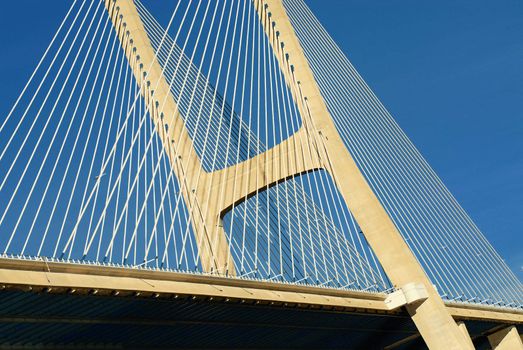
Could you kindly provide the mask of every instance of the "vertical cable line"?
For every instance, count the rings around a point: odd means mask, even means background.
[[[298,219],[298,230],[300,238],[301,257],[303,268],[302,279],[308,280],[308,276],[307,265],[305,261],[305,254],[303,237],[300,217],[301,211],[297,209]],[[289,113],[293,113],[296,118],[296,124],[299,124],[298,115],[297,111],[296,106],[291,100],[292,99],[291,92],[287,89],[286,97],[287,105]],[[292,180],[294,196],[295,208],[299,208],[300,206],[298,202],[297,188],[297,181],[295,177],[293,177]],[[311,230],[310,226],[308,208],[310,207],[306,205],[305,217],[307,218],[307,226],[310,233],[310,229]],[[301,157],[304,162],[305,160],[303,152],[303,137],[300,136],[300,143],[302,147],[302,152]],[[280,74],[280,83],[283,89],[284,84],[283,79],[283,74]],[[294,131],[295,129],[294,122],[294,118],[290,118],[291,126]],[[303,188],[303,176],[299,176],[299,180],[301,181],[301,185]],[[298,162],[299,154],[296,154],[296,165]],[[294,274],[293,276],[293,281],[296,281]],[[288,215],[290,216],[290,212]],[[314,250],[313,253],[314,256]]]
[[[121,107],[119,113],[116,113],[118,99],[113,99],[111,110],[109,113],[112,116],[118,115],[116,130],[122,129],[124,133],[122,134],[126,135],[127,127],[128,123],[122,126],[122,115],[123,117],[122,109],[125,96],[126,83],[128,78],[129,70],[127,67],[127,63],[124,55],[122,53],[122,58],[120,67],[118,71],[118,75],[116,87],[116,91],[119,92],[120,100]],[[114,169],[116,162],[116,154],[118,149],[119,139],[116,144],[116,151],[110,162],[109,175],[107,183],[111,185],[114,174]],[[105,212],[102,216],[102,228],[100,233],[98,243],[96,255],[96,259],[99,259],[101,244],[103,237],[106,216],[105,217]],[[127,34],[127,41],[123,47],[123,51],[126,51],[129,44],[129,38]],[[122,154],[124,153],[125,135],[122,141]],[[95,197],[95,204],[100,188],[98,185]],[[76,232],[72,237],[71,250],[76,236]],[[88,236],[92,223],[92,216],[89,225]],[[96,229],[92,234],[91,238],[96,237]],[[125,69],[125,73],[123,83],[122,82],[122,74]],[[111,129],[113,119],[116,119],[111,117],[110,127]],[[87,258],[85,252],[82,258],[83,259]],[[105,201],[108,202],[108,192]],[[118,183],[118,192],[119,190],[120,183]],[[125,25],[121,27],[125,30]],[[106,151],[104,150],[104,156]],[[118,204],[118,197],[117,202]]]
[[[126,96],[129,96],[132,86],[132,77],[130,80],[128,75],[133,74],[131,70],[133,66],[135,57],[131,57],[128,61],[127,69],[125,71],[124,80],[122,86],[122,97],[120,101],[118,121],[119,126],[121,122],[122,116],[124,113],[124,105],[126,100]],[[123,163],[126,146],[126,142],[129,124],[128,123],[123,127],[124,131],[124,137],[122,140],[122,144],[120,158],[120,173],[126,169]],[[118,216],[118,206],[120,198],[121,186],[121,181],[117,184],[116,194],[116,198],[112,229],[113,235],[116,229],[116,219]],[[133,49],[133,39],[126,33],[129,38],[126,43],[123,49],[125,52],[129,51],[129,56]],[[109,180],[110,184],[113,172],[112,169],[116,163],[116,155],[112,161]],[[99,240],[100,244],[102,239],[105,225],[105,215],[102,224],[102,228]],[[129,165],[132,161],[132,147],[130,147],[128,151],[130,155],[129,158]],[[113,250],[114,246],[112,246],[109,252],[109,259],[112,260]],[[125,114],[128,114],[129,108],[125,108]],[[107,260],[107,255],[105,255],[103,260]],[[115,106],[113,105],[113,115]],[[97,260],[98,256],[99,252],[97,252]]]
[[[234,153],[234,150],[230,151],[232,129],[233,129],[234,116],[233,116],[236,99],[237,90],[241,64],[240,58],[244,55],[240,55],[243,47],[243,37],[245,21],[245,12],[248,11],[247,32],[244,38],[248,38],[250,29],[249,25],[250,21],[250,17],[249,4],[245,1],[243,5],[239,40],[238,57],[236,64],[236,68],[234,80],[234,90],[231,105],[232,112],[231,115],[227,138],[227,147],[225,157],[225,164],[229,164],[229,153]],[[240,116],[241,118],[243,115],[245,85],[242,86]],[[241,144],[239,139],[238,141],[238,151],[235,151],[237,155],[233,164],[239,163],[239,151]],[[231,260],[231,248],[227,252],[226,261]],[[225,189],[222,188],[220,196],[220,200],[222,201],[225,194]],[[234,210],[232,213],[230,228],[232,228],[234,222]],[[246,57],[248,54],[249,44],[246,39]],[[222,176],[222,181],[227,176],[228,171],[225,171]],[[236,193],[236,182],[235,182],[232,189],[233,193]],[[241,130],[238,134],[238,140],[241,136]],[[236,166],[234,177],[237,178]],[[244,75],[246,71],[246,68],[244,64]],[[234,209],[235,204],[231,207]],[[225,271],[226,274],[229,271]],[[247,60],[245,60],[246,65]]]
[[[129,218],[130,220],[129,211],[128,207],[124,210],[125,214],[122,243],[121,263],[123,263],[124,257],[123,253],[126,249],[127,237],[127,229],[129,226]],[[133,168],[133,149],[134,148],[130,147],[131,151],[127,181],[127,200],[129,201],[132,197],[133,193],[130,191],[131,175],[131,171]],[[130,100],[132,95],[136,94],[137,86],[137,82],[133,83],[132,78],[130,83],[132,91],[134,91],[134,94],[129,95],[127,110],[130,110]],[[132,47],[134,55],[134,61],[131,65],[132,70],[136,69],[138,65],[138,60],[136,56],[136,47]],[[132,113],[132,123],[131,127],[132,133],[139,132],[135,130],[136,112],[135,108]],[[113,223],[113,232],[115,229],[115,223]],[[136,157],[139,158],[139,151]],[[136,202],[138,202],[138,199],[136,195]]]
[[[101,125],[103,125],[108,111],[110,100],[117,101],[119,97],[119,85],[122,68],[126,63],[125,58],[118,46],[113,46],[109,60],[111,63],[114,51],[116,51],[116,57],[111,72],[111,77],[108,89],[108,95],[105,101],[102,114],[102,120]],[[109,122],[106,140],[103,151],[102,164],[98,173],[99,177],[95,184],[95,192],[91,214],[89,218],[89,222],[86,233],[86,238],[84,246],[84,251],[86,250],[87,244],[90,240],[90,234],[95,212],[100,186],[100,177],[104,173],[103,166],[109,156],[107,152],[110,145],[109,142],[109,137],[113,128],[113,122],[115,118],[110,117]],[[79,212],[81,213],[87,207],[86,198],[89,187],[86,186],[83,193]],[[97,137],[95,148],[95,155],[99,144],[102,128],[100,128]],[[114,95],[111,100],[111,93],[113,90],[113,84],[118,70],[118,82],[115,85]],[[117,30],[120,31],[123,24],[121,18],[117,23]],[[118,45],[119,40],[116,32],[114,35],[115,45]],[[94,163],[94,157],[91,162],[90,170]],[[109,71],[109,64],[105,73],[106,75]],[[98,101],[97,103],[96,112],[98,109]],[[114,113],[108,113],[112,116]],[[109,184],[112,181],[108,181]],[[89,174],[91,174],[91,169]]]
[[[224,89],[224,96],[222,102],[220,113],[221,117],[224,113],[229,84],[229,79],[232,63],[232,53],[229,57],[225,74],[226,79]],[[211,243],[207,249],[212,257],[218,243],[217,237],[219,236],[218,227],[210,228],[212,238],[208,239]],[[237,3],[234,22],[231,37],[231,52],[234,52],[235,43],[234,39],[236,35],[239,15],[240,3],[239,0]],[[233,6],[231,2],[231,9],[228,17],[224,43],[220,59],[220,72],[222,67],[230,25],[231,15],[233,11]],[[211,169],[215,169],[218,152],[216,147],[213,155],[213,159]],[[206,203],[205,207],[210,208],[210,190],[204,203]],[[223,118],[220,118],[218,129],[218,134],[219,136],[223,125]],[[210,182],[211,184],[214,177],[214,171],[210,176],[211,178]],[[221,200],[223,186],[219,195]],[[214,98],[217,96],[217,91],[215,91]],[[218,78],[220,75],[219,71]],[[235,90],[234,91],[234,97],[235,95]]]
[[[249,93],[248,95],[249,99],[248,116],[249,114],[247,125],[248,123],[249,128],[252,124],[254,85],[254,75],[255,69],[254,64],[255,52],[256,24],[256,20],[254,17],[252,21],[251,54],[251,69],[249,89]],[[241,256],[240,275],[244,275],[246,271],[245,270],[246,236],[247,220],[247,205],[244,205],[242,235]],[[251,140],[251,133],[249,133],[247,143],[247,154],[250,154]],[[247,60],[246,58],[244,69],[244,86],[242,91],[245,91],[245,84],[247,68]],[[249,22],[251,19],[251,13],[255,10],[251,9],[249,13]],[[240,134],[239,132],[238,143],[240,145]],[[246,188],[245,196],[247,196],[248,189]],[[231,219],[231,229],[234,227]],[[249,37],[250,32],[248,32],[246,37]],[[241,113],[243,115],[243,105]],[[250,254],[248,250],[246,254]],[[232,242],[232,236],[230,240]],[[248,25],[249,30],[251,29]],[[240,149],[239,145],[238,152]]]
[[[211,124],[209,123],[206,128],[203,147],[202,155],[206,153],[207,147],[207,143],[209,132],[211,128]],[[223,65],[223,61],[225,49],[225,45],[222,45],[222,51],[220,57],[219,69],[217,75],[218,82],[221,77],[221,69]],[[231,5],[227,20],[227,24],[225,36],[225,40],[227,39],[229,31],[228,32],[233,7]],[[216,42],[213,49],[212,56],[210,63],[211,66],[214,61],[215,54],[218,44],[218,39],[219,35],[217,35]],[[203,168],[203,162],[202,162],[197,174],[196,179],[196,186],[198,186]],[[221,12],[218,28],[221,28],[225,12],[223,11]],[[213,109],[217,99],[217,93],[215,89],[212,99],[212,103]],[[203,248],[208,250],[212,247],[199,247],[203,252]],[[215,159],[214,157],[213,161],[213,165],[211,166],[211,170],[214,169]],[[207,233],[201,232],[203,233],[195,233],[201,236]],[[217,130],[221,130],[221,117],[220,119],[220,125]],[[200,261],[199,260],[199,254],[196,258],[196,262]],[[210,228],[205,228],[201,231],[206,231]],[[202,111],[200,107],[199,116],[200,116]],[[211,239],[207,236],[207,238],[210,243]],[[224,2],[223,9],[226,7]],[[209,198],[208,196],[207,201],[208,203]],[[200,242],[201,238],[197,240]],[[211,257],[212,255],[212,249],[211,252]],[[202,61],[203,64],[203,58]]]
[[[124,110],[124,105],[125,99],[127,99],[127,106],[124,113],[128,113],[130,109],[131,92],[134,88],[132,75],[127,84],[127,75],[132,74],[132,69],[136,64],[136,54],[130,57],[129,66],[126,71],[126,75],[124,79],[124,85],[123,89],[125,89],[125,85],[128,85],[126,98],[122,95],[119,116],[119,120],[120,120]],[[122,150],[120,158],[120,171],[123,172],[126,167],[123,163],[129,123],[124,126],[124,134],[125,136],[122,142]],[[119,195],[121,191],[121,181],[118,185],[112,229],[113,235],[116,230],[116,219],[118,216],[118,205],[120,197]],[[135,52],[135,48],[133,44],[133,39],[130,38],[127,46],[130,53]],[[129,159],[129,169],[132,165],[133,153],[133,147],[129,147],[130,156]],[[124,222],[125,222],[123,230],[126,231],[127,215],[128,206],[122,212],[125,217]],[[111,248],[109,255],[109,260],[112,260],[112,257],[114,245]],[[134,115],[133,117],[131,129],[134,133]],[[128,202],[130,197],[129,189],[126,196]],[[107,255],[105,255],[103,260],[107,260]],[[100,235],[100,241],[102,236]]]
[[[119,65],[117,81],[115,89],[115,95],[113,99],[112,109],[108,115],[115,116],[116,103],[120,98],[123,102],[124,92],[124,88],[120,89],[121,76],[123,71],[127,64],[123,55]],[[73,194],[77,183],[81,169],[81,165],[85,156],[87,150],[88,142],[86,142],[83,149],[80,166],[78,167],[73,188]],[[61,236],[65,227],[65,220],[67,219],[67,215],[74,196],[70,196],[63,223],[61,228],[59,237]],[[96,206],[96,200],[97,200],[100,187],[101,178],[99,177],[95,184],[96,190],[95,200],[94,201]],[[68,257],[69,259],[74,245],[76,235],[76,230],[72,235]],[[111,167],[109,173],[109,178],[108,183],[112,183],[113,170],[115,158],[113,157],[111,161]],[[92,224],[92,216],[91,216],[88,229],[86,242],[89,240],[91,224]],[[109,135],[111,132],[114,118],[110,118],[108,133]],[[118,125],[115,130],[119,130],[121,122],[122,116],[120,112],[118,119]],[[108,103],[106,103],[103,110],[102,118],[105,118],[107,110]],[[91,130],[94,124],[94,118],[92,118],[89,133],[88,139],[90,138]],[[87,188],[87,185],[82,196],[82,203],[84,203]],[[107,142],[103,153],[105,158],[108,143]],[[115,63],[119,62],[118,61],[120,50],[118,52]],[[55,256],[57,250],[60,239],[59,239],[54,254]],[[116,70],[117,65],[114,65],[113,76]],[[61,254],[65,254],[66,249],[64,249]],[[101,170],[98,176],[103,174]],[[99,256],[99,249],[97,255],[97,260]],[[81,260],[85,259],[85,253]],[[93,207],[93,216],[95,207]],[[110,102],[108,98],[106,102]],[[93,238],[95,234],[93,231]]]
[[[287,218],[287,222],[289,238],[291,269],[292,281],[296,281],[296,275],[294,261],[294,255],[293,232],[291,228],[291,215],[289,203],[289,186],[285,186],[285,198],[284,202],[286,207]],[[278,68],[278,64],[276,60],[276,52],[273,56],[273,64],[275,72],[275,75],[278,75],[277,83],[280,87],[279,92],[277,95],[282,100],[281,103],[283,109],[283,113],[285,122],[286,130],[289,130],[289,118],[292,122],[291,116],[287,115],[287,110],[285,102],[285,88],[283,80],[283,75],[282,71]],[[280,139],[284,140],[283,139],[283,132],[280,117]],[[301,231],[300,222],[300,217],[298,211],[298,230]],[[293,173],[292,178],[286,181],[292,181],[293,184],[295,180],[295,176]],[[287,148],[287,153],[290,154],[290,144]],[[294,150],[294,155],[297,156],[295,148]],[[287,166],[291,167],[291,164],[287,164]],[[280,99],[278,99],[278,103],[280,103]],[[276,189],[279,190],[279,187]]]

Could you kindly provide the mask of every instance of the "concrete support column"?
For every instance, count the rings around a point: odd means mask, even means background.
[[[465,336],[468,341],[469,344],[471,348],[474,348],[474,345],[471,338],[469,333],[464,322],[461,321],[457,323],[460,330]]]
[[[510,326],[494,333],[488,336],[489,342],[493,350],[523,350],[523,346],[522,339],[518,333],[516,326]]]

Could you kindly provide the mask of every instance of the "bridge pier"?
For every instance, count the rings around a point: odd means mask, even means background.
[[[523,345],[522,340],[515,325],[510,327],[504,328],[488,336],[489,342],[493,350],[523,350]]]
[[[459,328],[464,335],[469,344],[470,348],[474,348],[474,345],[471,338],[466,326],[465,322],[461,321],[457,323]]]

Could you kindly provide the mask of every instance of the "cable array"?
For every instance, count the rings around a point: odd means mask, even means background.
[[[124,28],[121,21],[115,31],[102,1],[75,1],[27,85],[1,126],[2,140],[0,160],[2,169],[0,226],[3,233],[0,237],[4,254],[16,252],[16,254],[126,263],[135,266],[146,262],[155,266],[168,265],[183,269],[195,269],[197,252],[184,203],[173,201],[180,189],[173,175],[154,125],[148,114],[146,101],[140,95],[141,88],[134,80],[131,69],[137,62],[127,60],[124,52],[132,49],[132,38],[121,44],[116,33]]]
[[[362,172],[408,244],[444,299],[450,301],[521,307],[523,302],[523,286],[459,204],[371,90],[311,11],[302,0],[283,0],[283,3],[339,132],[346,146],[350,151]]]
[[[292,68],[285,72],[284,50],[272,51],[278,34],[268,26],[272,21],[259,15],[261,0],[176,1],[167,26],[162,26],[141,0],[133,2],[146,34],[138,40],[127,22],[129,18],[115,0],[75,0],[21,93],[0,126],[0,253],[120,265],[137,268],[164,269],[280,282],[369,291],[386,291],[392,287],[340,192],[329,165],[334,155],[329,154],[298,84],[292,81]],[[343,142],[427,274],[445,300],[522,308],[523,287],[385,109],[302,0],[282,0]],[[151,80],[151,71],[160,73],[158,81]]]
[[[240,180],[236,165],[255,159],[267,166],[272,160],[265,156],[269,150],[295,137],[294,142],[281,149],[292,163],[304,157],[324,165],[326,156],[320,142],[302,136],[315,131],[308,116],[301,116],[294,97],[297,87],[288,85],[252,1],[177,1],[166,27],[162,27],[141,1],[135,3],[162,72],[180,116],[200,163],[190,180],[186,174],[191,165],[182,157],[176,125],[167,124],[163,100],[155,100],[156,82],[147,79],[154,62],[146,62],[115,1],[77,1],[73,4],[19,98],[0,127],[0,246],[2,253],[79,261],[118,264],[139,268],[171,269],[195,273],[203,273],[202,253],[208,249],[213,255],[219,248],[217,236],[222,229],[227,239],[229,257],[234,261],[235,271],[211,271],[219,274],[278,282],[301,283],[327,287],[377,291],[389,289],[390,284],[336,187],[334,179],[325,171],[319,170],[293,175],[281,182],[259,186],[255,193],[245,193],[245,200],[233,204],[223,216],[220,227],[198,227],[194,220],[211,208],[210,197],[192,197],[198,184],[210,178],[222,181],[227,175]],[[257,173],[251,180],[263,184],[267,175]],[[218,189],[218,199],[226,197],[226,186]],[[201,236],[208,234],[209,246],[202,245]]]
[[[202,163],[202,171],[212,171],[232,166],[260,154],[294,134],[303,124],[282,73],[253,6],[246,2],[224,2],[218,11],[219,21],[230,23],[237,12],[241,14],[243,32],[230,34],[230,38],[217,36],[214,43],[205,40],[204,48],[199,48],[197,44],[187,42],[185,51],[168,38],[161,51],[157,49],[165,31],[139,0],[135,2],[168,79],[174,81],[171,88]],[[301,176],[294,176],[282,184],[260,190],[239,206],[235,206],[224,216],[223,225],[228,237],[231,254],[241,276],[265,277],[272,280],[297,281],[335,286],[349,286],[367,289],[387,289],[389,285],[353,218],[347,209],[328,174],[319,172]],[[231,48],[238,47],[238,52],[232,51],[231,57],[238,57],[237,62],[231,60],[226,68],[212,63],[222,60],[224,53],[217,52],[214,48]],[[220,80],[237,82],[221,94],[217,94],[215,86],[220,86]],[[210,57],[200,56],[198,61],[183,56],[206,51]],[[177,70],[183,71],[188,78],[176,77]],[[221,31],[217,28],[206,31],[216,33]],[[183,95],[183,88],[190,97]],[[209,77],[215,77],[212,85]]]

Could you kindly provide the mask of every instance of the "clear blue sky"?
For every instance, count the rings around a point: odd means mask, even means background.
[[[430,2],[413,0],[392,1],[306,0],[309,5],[359,71],[496,248],[522,279],[523,260],[523,3],[518,0],[467,0]],[[69,1],[16,0],[3,3],[0,15],[0,39],[1,45],[0,68],[0,115],[5,116],[36,64],[66,11]],[[167,17],[174,1],[155,1],[155,10],[165,7],[160,13]]]

